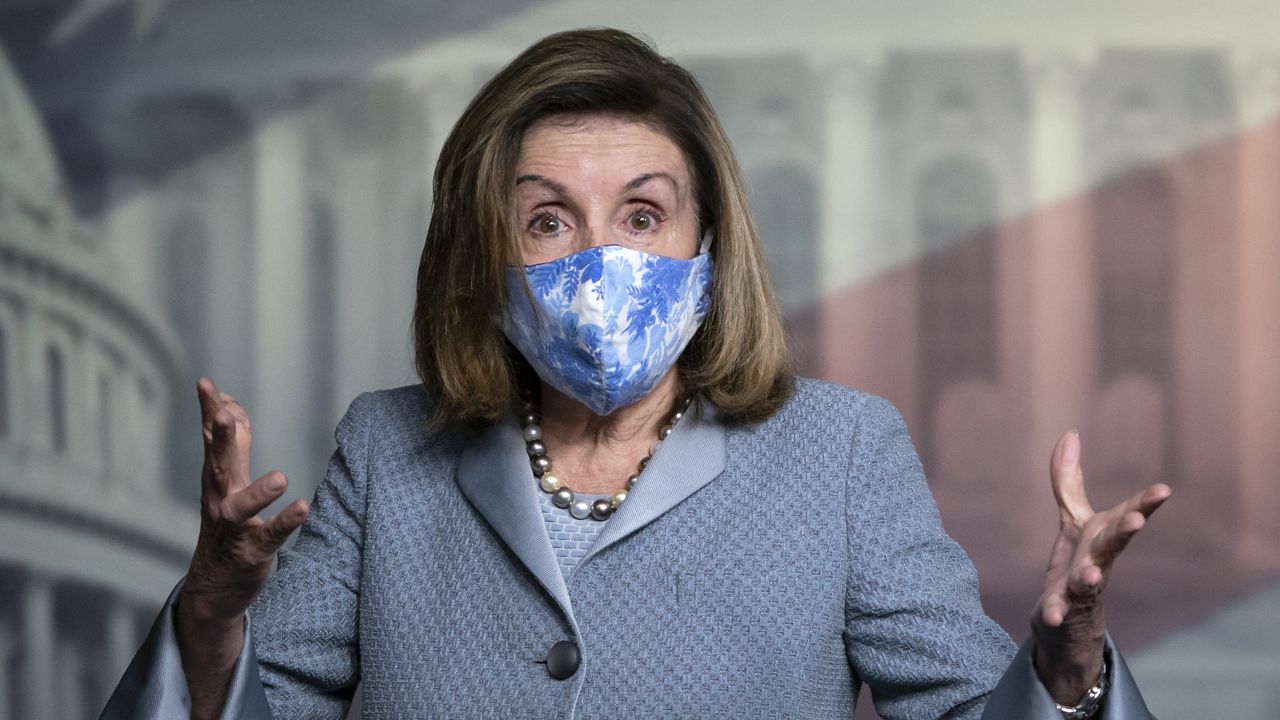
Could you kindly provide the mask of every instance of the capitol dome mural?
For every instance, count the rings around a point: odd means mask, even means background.
[[[162,481],[167,412],[177,352],[174,340],[152,313],[111,280],[117,262],[98,233],[75,217],[44,128],[4,50],[0,46],[0,588],[0,718],[77,718],[95,715],[134,652],[164,591],[185,569],[197,527],[194,511],[171,500]]]

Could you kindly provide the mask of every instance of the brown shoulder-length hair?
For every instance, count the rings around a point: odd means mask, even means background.
[[[417,373],[437,398],[434,428],[453,420],[473,425],[495,422],[507,411],[531,369],[505,338],[498,323],[504,303],[504,267],[521,263],[515,221],[515,172],[523,137],[533,124],[554,114],[609,114],[637,119],[669,137],[683,153],[693,177],[700,230],[713,229],[714,272],[709,313],[677,364],[682,391],[704,393],[728,422],[755,423],[772,415],[791,394],[793,380],[784,331],[737,161],[725,133],[699,84],[688,71],[633,35],[615,29],[586,29],[556,33],[535,43],[494,76],[470,103],[444,143],[433,180],[433,210],[419,267],[412,330]]]

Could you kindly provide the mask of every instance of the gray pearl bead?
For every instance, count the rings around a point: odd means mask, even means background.
[[[627,482],[627,486],[628,490],[633,489],[635,485],[638,480],[639,476],[638,474],[633,474],[628,477]]]
[[[673,429],[673,425],[666,425],[660,429],[659,434],[660,440],[665,440]]]
[[[530,457],[534,457],[546,454],[546,448],[544,443],[538,439],[527,443],[527,451]]]
[[[569,488],[561,487],[552,494],[552,501],[554,505],[562,509],[570,507],[574,500],[574,494]]]
[[[534,473],[540,476],[551,469],[551,463],[550,459],[543,455],[531,458],[531,465]]]
[[[572,516],[577,519],[585,519],[591,515],[591,505],[585,500],[575,500],[569,507],[569,511]]]
[[[526,426],[535,425],[539,420],[538,416],[531,412],[526,411],[521,417],[521,425]]]
[[[524,439],[527,443],[542,439],[542,431],[539,425],[535,424],[528,424],[523,429],[523,435]]]
[[[590,509],[591,517],[598,521],[603,521],[609,517],[613,510],[612,504],[609,500],[601,499],[593,502]]]

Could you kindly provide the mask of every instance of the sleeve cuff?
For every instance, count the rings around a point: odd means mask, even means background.
[[[1024,643],[990,696],[982,717],[988,720],[1062,720],[1062,715],[1033,667],[1034,640],[1030,639]],[[1110,650],[1109,687],[1101,712],[1096,716],[1099,720],[1155,720],[1147,708],[1125,663],[1108,633],[1105,646]]]
[[[190,716],[190,697],[175,633],[174,611],[183,583],[181,580],[171,592],[144,642],[134,657],[98,720],[158,720]],[[254,648],[251,618],[246,614],[245,641],[235,666],[221,720],[271,720],[272,717],[258,673]]]

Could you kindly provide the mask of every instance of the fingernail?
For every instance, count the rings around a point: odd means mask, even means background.
[[[284,478],[278,475],[274,475],[267,480],[267,486],[270,491],[279,491],[285,486]]]
[[[1073,465],[1077,463],[1079,455],[1079,439],[1078,434],[1074,429],[1068,432],[1076,441],[1067,443],[1063,453],[1063,462],[1068,465]]]

